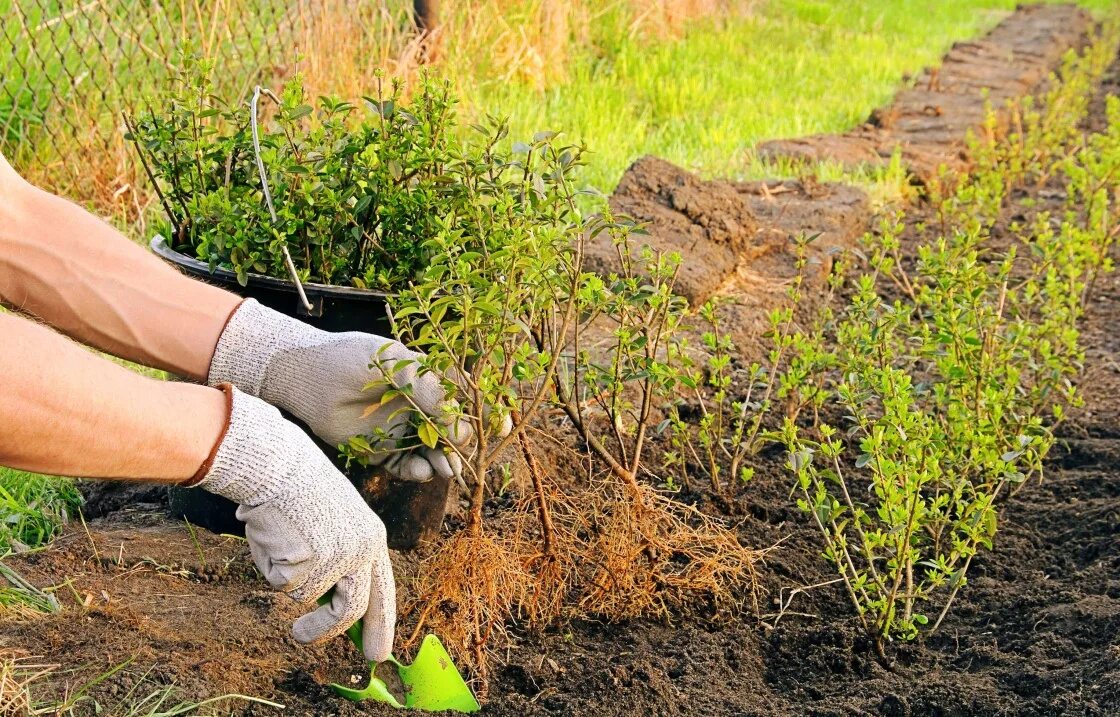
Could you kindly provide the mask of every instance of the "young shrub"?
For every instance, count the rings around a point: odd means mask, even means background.
[[[471,496],[466,529],[440,548],[421,577],[410,613],[418,616],[417,633],[424,624],[446,634],[480,676],[485,676],[487,645],[515,615],[539,626],[576,609],[610,619],[661,614],[697,599],[733,607],[752,591],[757,552],[741,546],[731,531],[660,494],[642,480],[659,410],[681,385],[682,373],[671,346],[687,313],[687,302],[672,292],[680,260],[631,248],[632,223],[608,212],[586,215],[578,201],[573,174],[583,163],[584,149],[561,142],[556,133],[538,133],[531,143],[506,145],[506,124],[490,118],[450,164],[450,181],[439,188],[446,212],[434,219],[438,231],[423,244],[432,258],[427,270],[393,301],[393,315],[402,338],[425,354],[421,371],[437,373],[456,400],[448,417],[418,418],[414,440],[456,454]],[[533,485],[514,509],[486,522],[484,507],[504,464],[523,463]],[[603,233],[612,238],[622,259],[622,273],[604,278],[584,270],[584,242]],[[587,481],[551,475],[541,466],[538,435],[553,442],[587,468]],[[454,420],[468,420],[474,430],[467,446],[442,439]],[[528,584],[513,579],[512,563],[530,577]],[[409,395],[409,387],[392,384],[390,395]],[[480,555],[494,564],[480,567]],[[513,428],[503,439],[498,428]]]
[[[753,477],[753,468],[743,464],[760,446],[762,422],[773,406],[773,399],[783,396],[781,370],[795,342],[795,310],[800,301],[808,246],[818,235],[798,237],[796,252],[797,274],[786,291],[787,304],[774,309],[768,315],[769,328],[767,334],[774,344],[764,362],[753,362],[747,367],[737,367],[732,359],[738,352],[730,337],[723,333],[719,313],[720,299],[712,299],[700,307],[697,314],[704,329],[700,335],[704,359],[699,365],[692,356],[686,338],[672,342],[669,347],[680,370],[679,382],[699,409],[699,421],[691,422],[681,416],[682,399],[675,399],[669,407],[669,415],[661,427],[668,430],[670,449],[663,456],[664,468],[676,472],[685,486],[689,485],[687,466],[690,458],[707,473],[713,490],[718,494],[724,493],[723,466],[728,465],[728,475],[744,484]]]
[[[1033,289],[1009,288],[1015,251],[993,265],[982,261],[970,241],[941,242],[922,249],[918,272],[907,281],[917,289],[914,303],[884,299],[873,275],[860,277],[854,297],[831,334],[806,341],[820,361],[812,382],[819,393],[810,398],[824,408],[808,431],[788,419],[783,432],[800,493],[799,507],[811,514],[825,541],[825,557],[836,566],[865,625],[881,640],[913,638],[934,612],[938,625],[965,582],[972,558],[980,548],[991,548],[997,525],[997,501],[1042,471],[1042,460],[1054,441],[1046,419],[1060,416],[1077,398],[1069,379],[1078,371],[1077,350],[1069,350],[1069,312],[1047,320],[1030,320],[1022,310],[1030,299],[1045,308],[1057,293],[1080,289],[1079,284],[1047,287],[1029,299]],[[842,416],[841,428],[820,416]]]
[[[1120,98],[1111,95],[1107,100],[1106,111],[1108,122],[1105,131],[1093,135],[1060,165],[1060,169],[1067,186],[1067,208],[1062,227],[1062,233],[1073,237],[1072,246],[1095,253],[1087,258],[1094,271],[1087,281],[1086,292],[1091,290],[1099,273],[1112,271],[1114,267],[1111,252],[1116,243],[1120,228],[1114,217],[1114,205],[1117,198],[1117,178],[1120,174]]]
[[[584,161],[584,150],[544,131],[527,143],[509,143],[507,124],[489,117],[464,138],[446,84],[427,78],[406,103],[397,85],[366,100],[363,108],[329,97],[310,105],[297,80],[288,84],[271,119],[262,119],[259,158],[249,109],[226,105],[212,96],[205,65],[186,71],[162,113],[142,115],[130,128],[170,217],[174,247],[236,272],[243,284],[251,271],[287,279],[286,252],[292,255],[300,280],[388,290],[397,337],[425,354],[419,371],[438,374],[454,400],[443,417],[417,415],[398,447],[443,450],[463,466],[464,487],[470,497],[465,529],[440,546],[419,574],[415,601],[406,608],[419,630],[432,625],[484,680],[488,653],[513,618],[543,626],[571,610],[592,609],[605,618],[661,614],[695,599],[730,608],[753,593],[755,551],[742,547],[730,530],[661,495],[643,480],[651,474],[649,448],[664,407],[686,379],[674,343],[689,306],[673,292],[680,259],[633,248],[631,221],[612,216],[601,198],[581,198],[573,177]],[[610,236],[624,262],[621,273],[604,279],[584,269],[584,245],[596,236]],[[485,522],[488,496],[522,464],[531,486],[510,510]],[[588,472],[586,482],[551,474],[537,444],[543,434]],[[396,383],[399,363],[383,367],[384,401],[411,394],[411,386]],[[343,450],[362,461],[372,437],[356,435]],[[446,428],[466,421],[473,429],[466,445]],[[276,213],[274,223],[258,171],[263,164]],[[599,214],[584,210],[598,201]]]

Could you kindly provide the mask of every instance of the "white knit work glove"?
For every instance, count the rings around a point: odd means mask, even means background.
[[[302,643],[318,642],[341,634],[359,619],[363,619],[363,644],[367,659],[380,662],[391,654],[396,616],[395,590],[384,525],[366,504],[354,487],[300,428],[283,418],[277,409],[228,385],[223,386],[231,400],[227,430],[191,484],[239,503],[235,516],[246,523],[246,535],[255,564],[270,585],[302,603],[311,603],[334,588],[331,601],[294,621],[293,636]]]
[[[409,413],[414,410],[406,397],[397,396],[363,418],[368,407],[378,403],[388,386],[363,390],[370,382],[384,378],[383,373],[371,365],[374,359],[387,368],[397,361],[412,360],[409,364],[393,372],[391,379],[396,387],[412,384],[412,401],[440,425],[455,424],[448,434],[459,445],[465,445],[474,433],[468,421],[451,417],[453,402],[449,402],[439,378],[431,373],[419,374],[418,355],[394,340],[359,332],[331,333],[320,330],[247,299],[234,311],[217,343],[208,374],[208,384],[229,383],[284,410],[305,423],[318,437],[337,447],[354,436],[376,436],[380,428],[382,439],[371,441],[374,451],[369,463],[383,466],[390,474],[405,480],[427,481],[437,473],[447,478],[462,473],[460,456],[442,446],[401,450],[397,442],[410,437]]]

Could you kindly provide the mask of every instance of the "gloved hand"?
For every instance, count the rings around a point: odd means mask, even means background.
[[[363,617],[363,643],[367,659],[380,662],[391,654],[395,621],[395,588],[383,524],[348,481],[300,428],[284,419],[276,408],[225,384],[231,410],[226,431],[194,479],[188,483],[238,502],[237,518],[246,523],[246,535],[255,564],[271,586],[306,604],[334,589],[331,601],[294,621],[294,638],[301,643],[317,642],[340,634]]]
[[[281,314],[249,298],[234,311],[218,341],[209,369],[208,382],[211,386],[227,382],[286,411],[308,425],[315,434],[332,445],[341,445],[354,436],[371,436],[380,428],[385,438],[373,443],[372,465],[382,465],[390,473],[404,480],[427,481],[436,473],[448,478],[461,472],[460,456],[440,446],[433,448],[422,446],[409,451],[397,450],[397,442],[408,434],[411,405],[404,396],[395,397],[363,419],[366,408],[379,402],[387,387],[362,391],[369,382],[384,377],[378,369],[370,366],[375,358],[386,368],[401,360],[414,360],[391,376],[394,386],[412,385],[414,403],[435,421],[450,428],[450,438],[464,446],[474,433],[469,422],[450,415],[452,407],[438,377],[430,373],[419,375],[418,355],[395,341],[360,332],[328,333]]]

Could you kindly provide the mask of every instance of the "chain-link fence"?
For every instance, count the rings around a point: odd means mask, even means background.
[[[295,25],[299,3],[281,0],[0,0],[0,148],[45,138],[64,147],[64,136],[107,143],[120,124],[112,118],[150,94],[171,74],[185,51],[191,50],[219,60],[225,78],[234,78],[246,85],[270,71],[282,54],[284,35]],[[245,87],[226,87],[228,91],[241,92]]]
[[[123,158],[127,152],[122,143],[122,112],[133,111],[157,98],[188,52],[214,60],[217,89],[227,100],[246,96],[255,84],[274,84],[298,61],[301,42],[329,42],[332,24],[343,13],[359,24],[373,11],[393,26],[411,31],[413,3],[405,0],[0,0],[0,153],[41,166],[50,163],[79,172],[84,161],[72,155]]]

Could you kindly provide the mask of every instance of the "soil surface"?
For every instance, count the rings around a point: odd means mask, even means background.
[[[790,481],[779,450],[764,452],[756,461],[756,477],[729,502],[703,494],[683,496],[706,511],[734,521],[748,546],[774,546],[763,570],[767,593],[761,616],[689,614],[670,624],[640,620],[615,625],[576,621],[542,634],[519,635],[514,647],[493,672],[487,716],[734,715],[962,715],[1120,715],[1120,332],[1120,272],[1099,281],[1085,320],[1086,404],[1063,427],[1045,479],[1007,503],[994,549],[975,561],[969,583],[938,634],[889,649],[890,662],[881,660],[852,617],[850,607],[819,554],[816,532],[789,499]],[[58,667],[36,683],[38,697],[59,699],[118,666],[118,670],[88,689],[75,714],[122,714],[124,704],[173,684],[177,700],[241,693],[284,703],[285,711],[232,699],[206,707],[204,714],[273,715],[398,714],[382,705],[352,705],[332,696],[327,682],[364,683],[364,663],[343,638],[313,649],[296,645],[288,628],[302,608],[270,590],[256,575],[243,540],[189,530],[168,518],[154,493],[150,503],[110,509],[87,525],[73,524],[50,548],[4,561],[34,585],[54,587],[65,611],[48,617],[8,612],[0,617],[0,650]],[[788,233],[807,227],[845,237],[866,225],[865,197],[847,188],[783,183],[721,184],[718,203],[742,202],[759,228],[786,226],[779,248],[758,253],[722,279],[718,291],[737,291],[746,305],[759,309],[781,290],[764,286],[767,277],[789,277]],[[1120,93],[1120,72],[1115,67],[1094,106],[1088,129],[1102,128],[1104,93]],[[1051,186],[1030,192],[1036,210],[1061,207],[1063,196]],[[912,252],[925,207],[911,211],[906,248]],[[394,556],[400,577],[415,574],[417,555]],[[834,208],[827,214],[805,206],[824,196]],[[756,283],[739,283],[752,266]],[[752,247],[768,243],[752,234]]]

